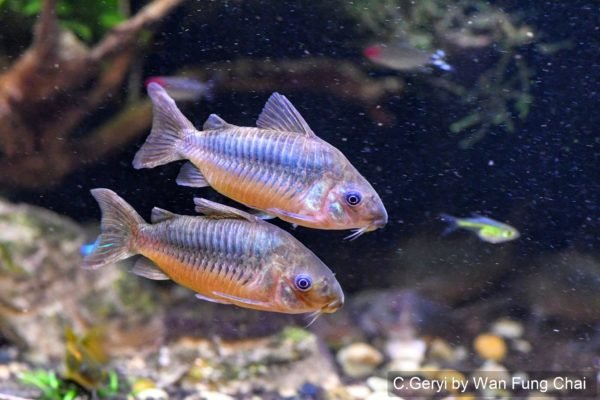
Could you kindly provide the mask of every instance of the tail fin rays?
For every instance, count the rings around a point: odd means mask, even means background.
[[[442,232],[442,236],[445,236],[458,229],[458,225],[457,218],[451,215],[443,213],[440,213],[440,218],[444,221],[448,223],[448,225],[444,231]]]
[[[133,237],[141,225],[146,223],[129,204],[115,193],[108,189],[94,189],[90,192],[98,202],[102,213],[101,228],[101,232],[91,253],[84,258],[82,268],[87,269],[97,269],[106,265],[129,257],[135,254],[133,247]]]
[[[153,123],[151,132],[146,141],[135,155],[133,163],[134,168],[138,169],[143,168],[151,168],[171,162],[179,160],[183,158],[179,153],[178,146],[181,140],[189,133],[195,131],[193,124],[185,117],[177,107],[174,101],[159,84],[153,82],[149,84],[147,89],[153,103]]]

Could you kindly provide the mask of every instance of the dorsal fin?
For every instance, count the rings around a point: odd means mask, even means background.
[[[154,207],[151,212],[151,222],[153,223],[157,223],[170,219],[177,217],[177,214],[171,212],[157,207]]]
[[[262,219],[248,213],[232,207],[227,206],[201,198],[194,198],[195,210],[199,213],[212,217],[218,218],[222,218],[243,219],[252,222],[258,222]]]
[[[257,127],[264,129],[269,129],[290,132],[295,132],[310,136],[316,136],[304,119],[297,110],[286,97],[278,93],[273,93],[265,105],[257,121]]]
[[[228,127],[232,125],[228,123],[216,114],[210,114],[209,116],[203,125],[203,130],[214,130],[223,129]]]

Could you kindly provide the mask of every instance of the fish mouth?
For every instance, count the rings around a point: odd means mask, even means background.
[[[328,304],[324,307],[322,308],[321,312],[328,313],[332,313],[336,311],[342,307],[344,303],[344,299],[336,299]]]
[[[387,216],[374,220],[369,227],[370,229],[368,230],[374,230],[382,228],[387,224],[388,220]]]

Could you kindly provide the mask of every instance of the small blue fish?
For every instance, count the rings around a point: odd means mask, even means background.
[[[439,216],[450,224],[444,232],[445,235],[457,229],[463,229],[475,232],[482,241],[495,244],[514,240],[518,238],[520,234],[517,229],[509,225],[484,216],[476,215],[470,218],[459,218],[446,214],[442,214]]]
[[[202,82],[194,78],[174,76],[154,76],[147,79],[145,83],[146,87],[151,83],[156,83],[163,87],[172,98],[177,101],[196,101],[202,98],[204,98],[210,102],[213,98],[213,93],[216,82],[212,79],[206,82]]]

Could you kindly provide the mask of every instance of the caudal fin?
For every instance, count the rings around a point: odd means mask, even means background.
[[[444,71],[452,72],[455,69],[449,64],[445,61],[446,53],[442,50],[437,50],[431,57],[430,63],[435,66]]]
[[[101,228],[101,232],[98,238],[94,244],[92,250],[84,259],[82,268],[87,269],[96,269],[106,265],[129,257],[135,254],[133,243],[134,234],[145,221],[141,217],[128,203],[111,190],[98,188],[90,191],[99,204],[102,213]]]
[[[134,156],[133,165],[135,169],[146,168],[152,168],[159,165],[182,159],[178,149],[178,145],[185,136],[195,131],[195,129],[191,122],[185,117],[177,107],[174,101],[167,93],[165,89],[155,82],[150,82],[147,87],[148,93],[153,103],[153,123],[151,132],[146,141]]]
[[[442,233],[443,236],[447,235],[459,228],[458,227],[458,225],[457,218],[451,215],[443,213],[440,213],[440,218],[448,223],[448,225],[444,231]]]

